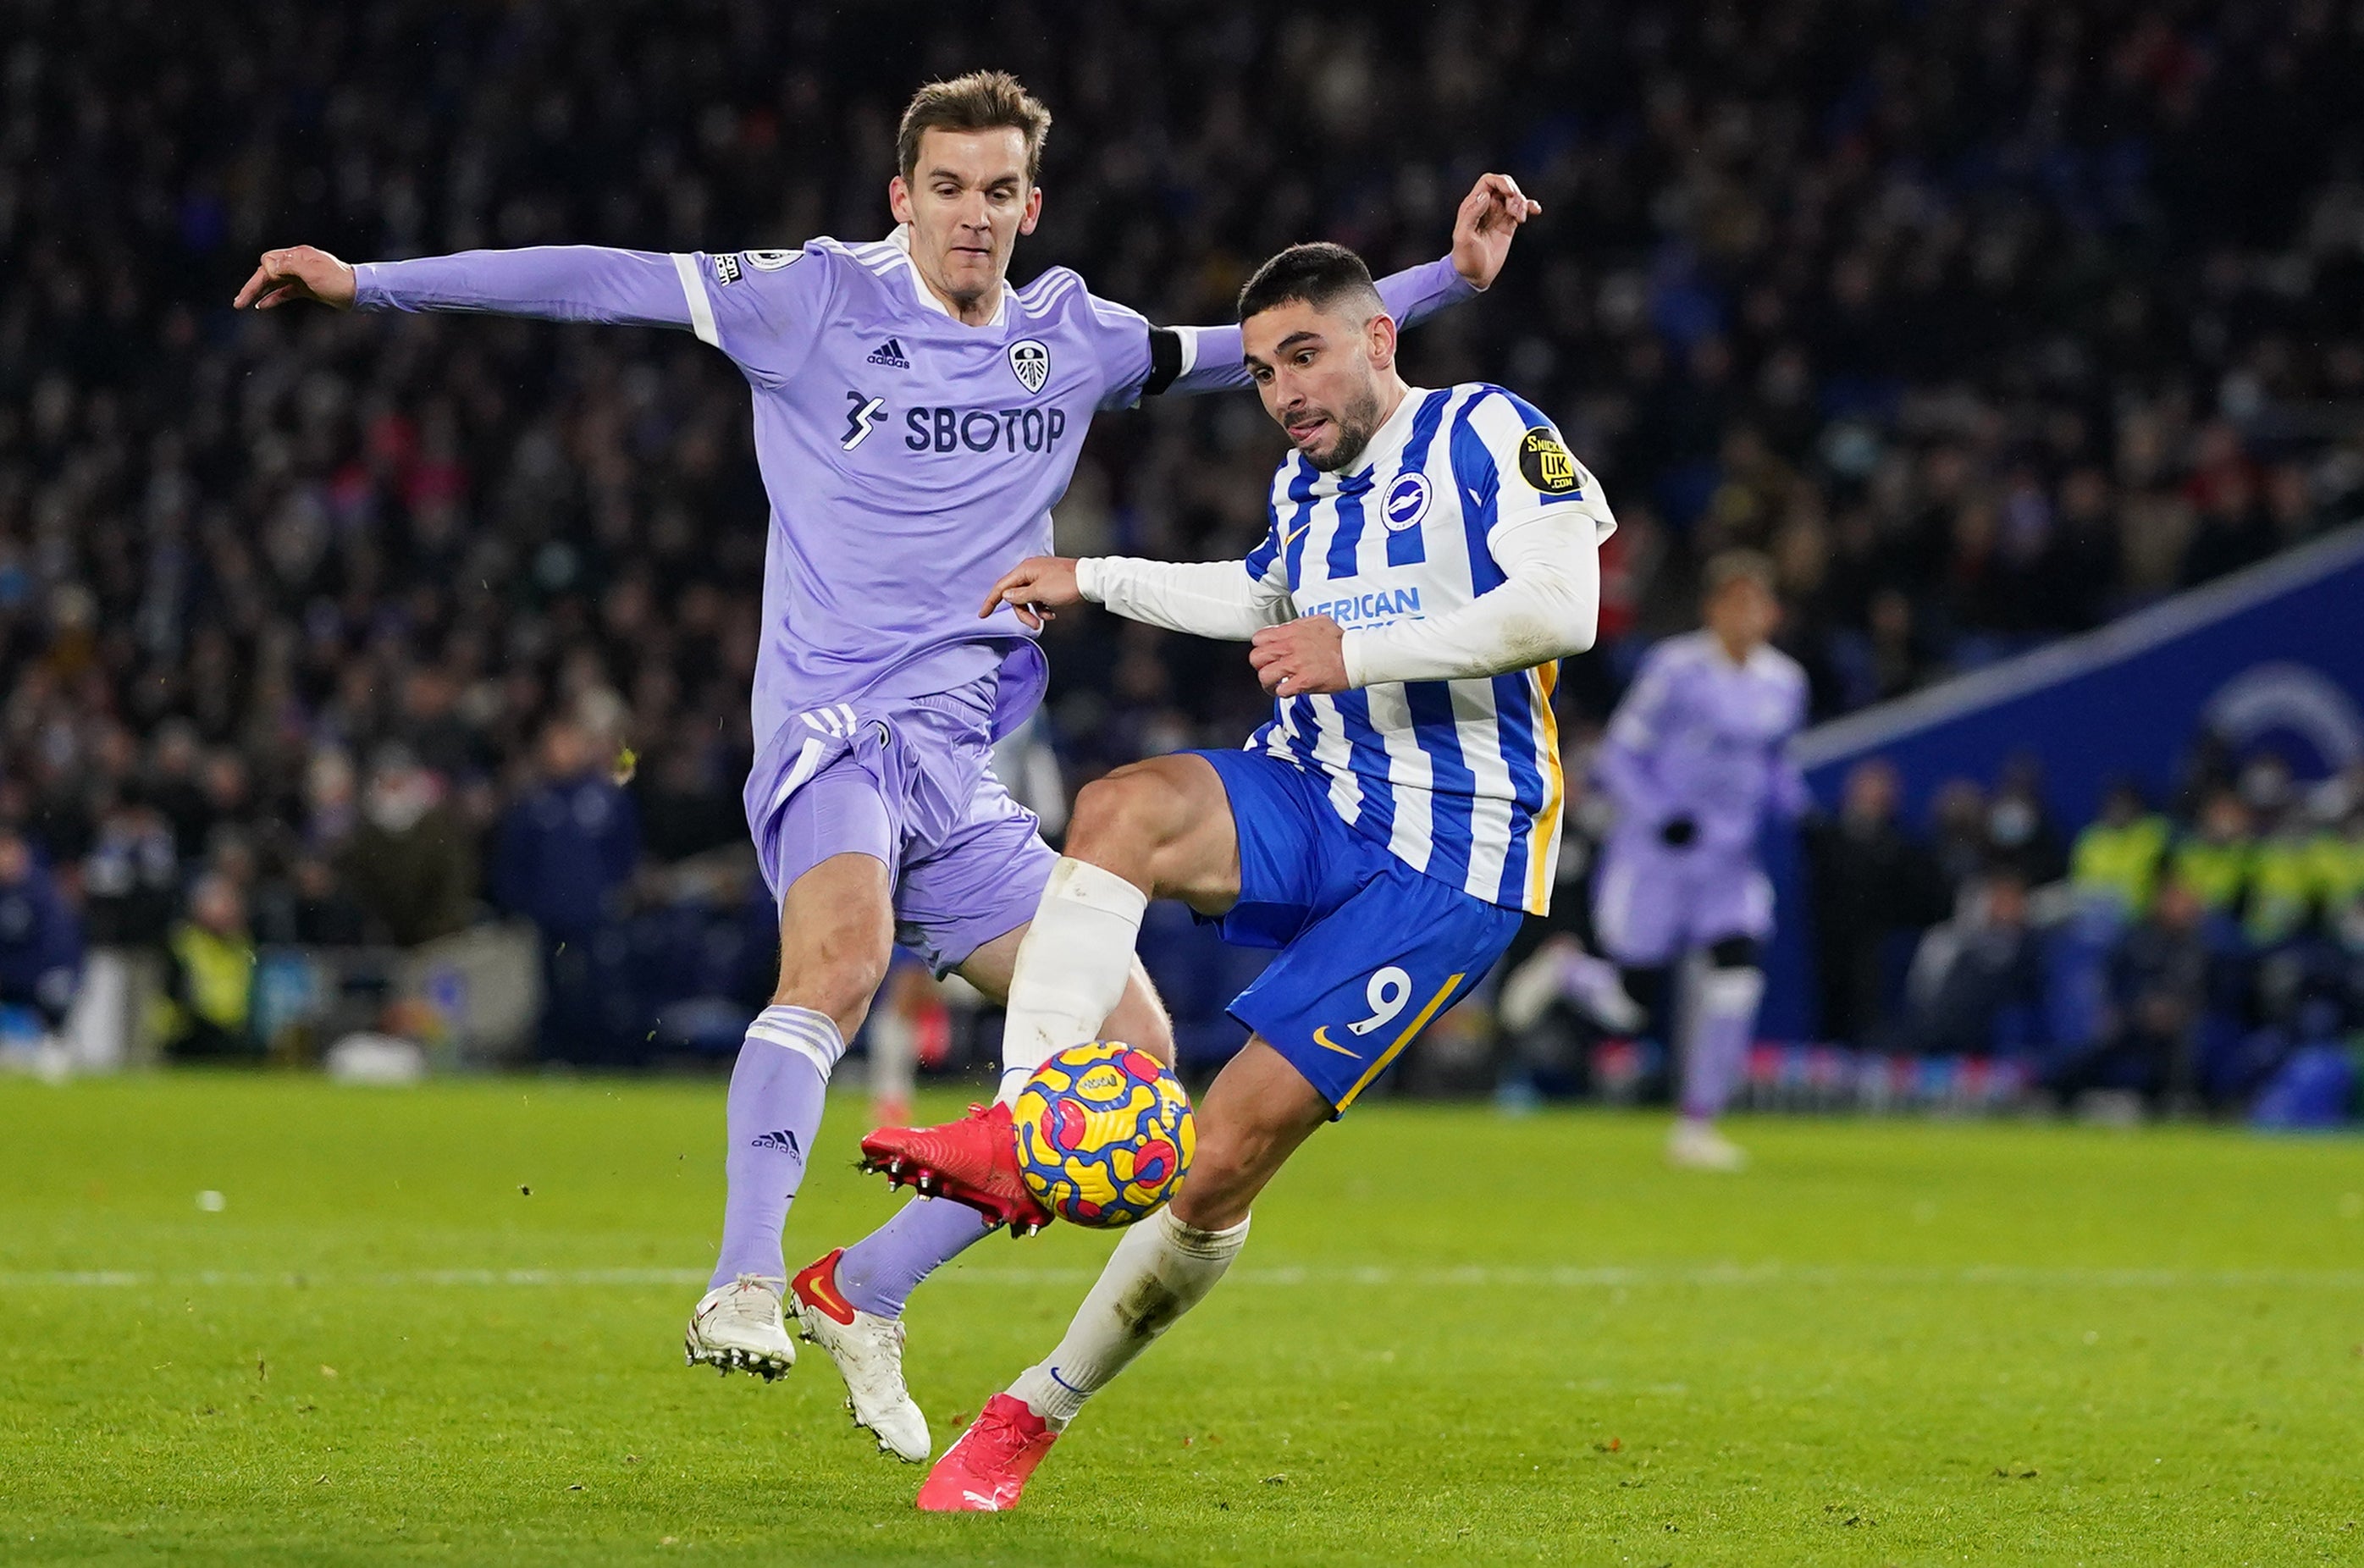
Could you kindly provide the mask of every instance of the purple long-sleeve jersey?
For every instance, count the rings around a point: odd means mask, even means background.
[[[357,267],[360,309],[444,310],[684,328],[730,357],[753,386],[757,458],[771,505],[764,597],[764,631],[751,703],[758,752],[792,715],[838,702],[918,696],[994,682],[994,734],[1006,733],[1039,703],[1047,670],[1031,636],[1007,608],[982,621],[976,613],[992,582],[1019,561],[1052,550],[1051,509],[1068,485],[1092,414],[1154,395],[1248,385],[1237,327],[1155,328],[1135,311],[1092,295],[1074,271],[1054,267],[1022,288],[1007,288],[990,323],[965,326],[925,288],[900,234],[886,241],[852,245],[818,238],[798,250],[660,254],[582,246],[474,252]],[[1444,260],[1392,275],[1378,285],[1390,314],[1410,324],[1474,292]]]
[[[1745,851],[1752,848],[1766,811],[1794,818],[1806,806],[1805,786],[1785,750],[1806,713],[1806,678],[1799,664],[1775,649],[1759,646],[1744,663],[1735,664],[1712,633],[1701,631],[1665,639],[1651,649],[1614,715],[1593,767],[1618,808],[1620,835],[1654,835],[1663,824],[1680,816],[1695,822],[1701,846]]]

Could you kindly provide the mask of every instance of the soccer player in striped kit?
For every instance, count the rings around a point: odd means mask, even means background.
[[[1768,812],[1793,820],[1807,804],[1803,781],[1785,750],[1804,718],[1808,685],[1801,667],[1767,642],[1779,618],[1771,562],[1756,551],[1731,550],[1710,559],[1703,574],[1703,629],[1666,639],[1651,649],[1611,722],[1593,770],[1618,812],[1594,886],[1594,927],[1603,952],[1623,970],[1625,993],[1640,1001],[1656,996],[1680,1045],[1680,1112],[1668,1138],[1667,1157],[1678,1166],[1719,1171],[1740,1170],[1746,1157],[1715,1125],[1744,1070],[1764,984],[1759,949],[1772,929],[1772,892],[1756,857],[1756,840]]]
[[[1026,561],[995,585],[986,606],[1033,615],[1090,598],[1124,616],[1179,631],[1243,640],[1277,711],[1243,751],[1179,752],[1122,768],[1081,793],[1067,843],[1020,950],[1009,995],[1007,1061],[1038,1060],[1092,1037],[1123,985],[1148,898],[1179,897],[1237,942],[1283,950],[1230,1009],[1253,1033],[1197,1106],[1198,1153],[1174,1202],[1127,1231],[1059,1346],[988,1406],[930,1474],[918,1505],[943,1512],[1005,1509],[1079,1407],[1214,1285],[1245,1240],[1251,1203],[1297,1146],[1354,1103],[1425,1027],[1491,970],[1526,914],[1548,907],[1563,784],[1550,699],[1558,660],[1591,646],[1599,600],[1598,543],[1615,525],[1600,488],[1536,408],[1497,385],[1411,388],[1395,371],[1396,328],[1360,259],[1336,245],[1305,245],[1266,262],[1241,295],[1243,354],[1266,404],[1296,448],[1275,476],[1266,538],[1244,561],[1179,564],[1116,558]],[[999,1105],[938,1129],[889,1129],[864,1140],[868,1158],[1020,1225],[1046,1218],[1019,1178],[1009,1114]]]
[[[904,113],[887,200],[898,227],[888,239],[859,245],[816,238],[799,249],[661,254],[585,246],[537,247],[351,266],[310,246],[267,251],[235,303],[265,308],[302,299],[361,310],[453,311],[685,328],[730,357],[752,386],[757,459],[771,503],[761,647],[750,701],[757,754],[743,796],[762,872],[782,908],[779,982],[737,1058],[726,1114],[728,1185],[719,1262],[685,1336],[690,1362],[776,1376],[794,1362],[783,1297],[844,1374],[856,1420],[901,1459],[926,1459],[930,1434],[901,1377],[902,1303],[917,1283],[988,1229],[969,1208],[921,1199],[877,1232],[786,1279],[781,1233],[821,1118],[827,1077],[868,1010],[896,942],[998,999],[1055,857],[987,766],[992,744],[1036,708],[1047,673],[1031,628],[1008,610],[979,619],[974,606],[1011,562],[1050,548],[1052,506],[1065,490],[1092,416],[1152,395],[1246,386],[1237,328],[1160,328],[1054,267],[1020,288],[1005,284],[1013,248],[1042,214],[1041,154],[1052,117],[1007,72],[984,72],[923,87]],[[1412,320],[1472,295],[1500,272],[1514,228],[1538,210],[1506,176],[1487,174],[1461,206],[1452,255],[1383,281],[1389,306]],[[1170,1059],[1170,1024],[1138,971],[1122,979],[1105,1016],[1110,1030]]]

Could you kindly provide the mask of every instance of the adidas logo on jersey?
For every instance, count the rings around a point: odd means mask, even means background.
[[[867,356],[867,362],[892,368],[909,370],[911,366],[898,339],[890,338]]]
[[[750,1147],[774,1150],[801,1156],[801,1151],[795,1134],[792,1130],[782,1129],[767,1132],[757,1137],[751,1141]]]

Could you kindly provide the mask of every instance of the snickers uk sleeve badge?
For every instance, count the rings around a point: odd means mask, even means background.
[[[1561,495],[1578,489],[1578,471],[1573,459],[1553,429],[1540,426],[1525,430],[1520,445],[1519,467],[1522,476],[1533,489],[1547,495]]]

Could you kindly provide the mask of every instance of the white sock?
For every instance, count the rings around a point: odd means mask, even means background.
[[[1186,1311],[1199,1303],[1222,1276],[1245,1240],[1249,1220],[1220,1231],[1197,1230],[1176,1218],[1169,1207],[1161,1208],[1126,1231],[1061,1341],[1047,1360],[1020,1374],[1008,1390],[1055,1427],[1065,1427],[1089,1396],[1117,1376]]]
[[[1009,1104],[1034,1072],[1059,1051],[1092,1040],[1123,995],[1148,898],[1138,887],[1112,872],[1065,856],[1054,866],[1016,959],[1007,1006],[998,1100]]]
[[[868,1086],[875,1114],[883,1114],[886,1106],[899,1106],[903,1114],[909,1111],[915,1085],[916,1031],[898,1008],[890,1004],[875,1012],[867,1022]]]

